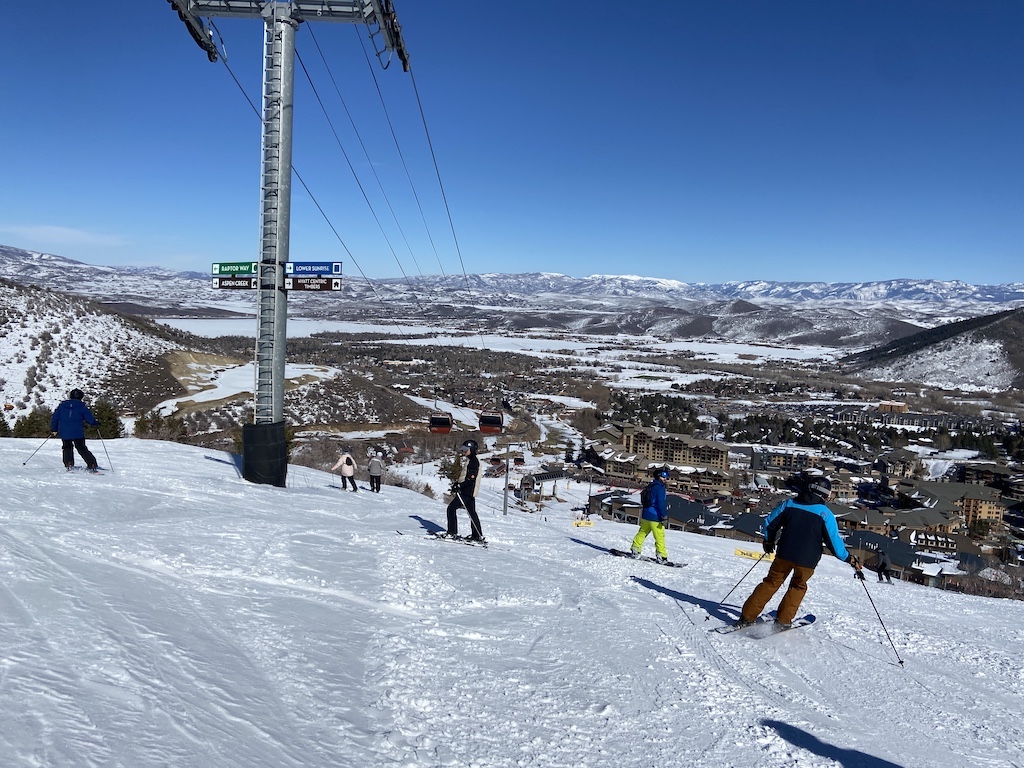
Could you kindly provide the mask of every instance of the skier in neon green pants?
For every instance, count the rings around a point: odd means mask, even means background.
[[[662,468],[655,473],[654,481],[647,487],[647,493],[642,494],[642,499],[645,503],[641,516],[640,527],[632,542],[631,551],[634,557],[638,557],[641,553],[644,542],[649,534],[653,534],[656,548],[658,562],[667,562],[668,558],[665,540],[665,524],[667,520],[666,493],[665,483],[669,476],[669,470]],[[646,500],[643,496],[650,496]]]

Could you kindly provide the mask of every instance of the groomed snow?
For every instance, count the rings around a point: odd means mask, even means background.
[[[571,507],[580,503],[588,485],[558,486],[558,501],[534,515],[515,507],[502,516],[501,480],[487,480],[480,504],[489,551],[424,537],[444,519],[443,502],[387,485],[381,494],[341,492],[327,474],[293,466],[287,489],[250,485],[239,478],[230,456],[194,447],[132,439],[90,443],[108,474],[64,473],[54,440],[29,459],[41,441],[0,439],[4,503],[0,516],[0,751],[4,766],[281,768],[411,766],[846,768],[1010,767],[1024,765],[1024,603],[959,595],[907,584],[861,586],[847,566],[825,557],[803,606],[819,617],[813,626],[765,640],[711,634],[756,583],[762,564],[721,609],[717,603],[754,564],[733,554],[736,542],[670,531],[669,553],[689,566],[675,570],[607,556],[604,548],[626,546],[634,527],[599,520],[594,527],[573,527]],[[901,668],[868,598],[869,591],[906,666]]]

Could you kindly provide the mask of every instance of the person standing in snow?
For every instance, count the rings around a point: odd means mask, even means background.
[[[344,448],[336,464],[332,467],[332,471],[340,470],[342,490],[346,489],[348,483],[350,483],[353,492],[357,491],[356,482],[354,476],[356,468],[356,464],[351,454],[347,448]]]
[[[461,447],[463,458],[460,474],[456,484],[455,494],[447,508],[447,530],[444,536],[454,538],[458,536],[458,526],[457,511],[461,508],[465,508],[470,518],[471,528],[470,541],[485,542],[475,504],[475,500],[480,488],[482,478],[479,460],[477,456],[478,445],[475,440],[469,439],[464,442]]]
[[[776,616],[776,623],[785,626],[791,625],[807,590],[807,583],[812,576],[821,557],[823,543],[838,559],[851,563],[858,578],[864,579],[860,562],[847,551],[839,533],[835,516],[826,504],[832,493],[830,480],[822,475],[813,476],[801,473],[790,479],[786,486],[797,492],[796,500],[788,499],[776,507],[765,520],[763,548],[766,554],[777,553],[767,576],[754,590],[743,606],[737,625],[742,626],[754,623],[767,603],[792,572],[789,586],[779,605]]]
[[[659,563],[668,562],[667,548],[665,542],[665,525],[667,521],[667,503],[666,482],[670,474],[668,469],[662,468],[655,472],[654,479],[640,496],[644,506],[641,515],[640,527],[631,544],[631,553],[633,557],[640,557],[645,539],[649,534],[653,534],[656,548],[656,558]]]
[[[382,452],[377,452],[374,457],[370,459],[367,467],[369,475],[371,491],[379,493],[381,488],[381,479],[385,469],[384,456]]]
[[[88,470],[94,472],[98,470],[97,460],[85,444],[85,423],[98,428],[99,423],[91,411],[84,403],[84,392],[76,387],[69,392],[69,399],[62,401],[52,414],[50,427],[52,436],[59,436],[62,442],[63,463],[69,472],[75,465],[74,453],[75,449],[85,462]]]
[[[878,554],[877,572],[878,576],[878,582],[883,583],[883,577],[890,584],[892,583],[891,576],[891,568],[892,564],[889,556],[885,550],[880,550]]]

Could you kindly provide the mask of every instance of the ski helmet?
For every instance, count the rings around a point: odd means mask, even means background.
[[[478,446],[478,442],[472,439],[468,439],[463,443],[461,447],[463,451],[469,451],[473,453],[477,452]]]
[[[667,480],[670,476],[670,471],[666,468],[661,468],[655,472],[654,477],[659,478],[663,480]]]
[[[84,398],[84,394],[81,389],[75,388],[70,391],[69,395],[70,399],[82,401]]]

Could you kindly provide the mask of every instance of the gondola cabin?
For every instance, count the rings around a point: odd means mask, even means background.
[[[449,434],[453,426],[453,419],[450,414],[443,412],[437,412],[430,415],[428,423],[428,429],[430,433],[439,434]]]
[[[486,434],[500,434],[503,429],[503,414],[499,411],[482,411],[479,420],[479,431]]]

